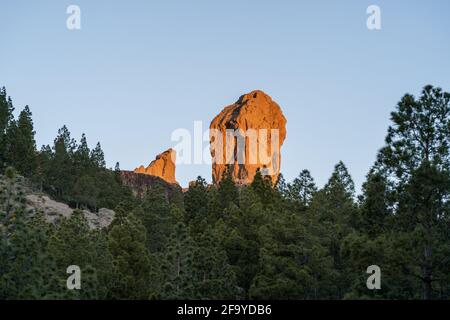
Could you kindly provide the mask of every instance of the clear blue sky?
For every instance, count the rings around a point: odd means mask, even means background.
[[[157,154],[174,144],[169,138],[175,128],[193,129],[194,120],[203,120],[205,127],[225,105],[232,103],[242,94],[255,89],[262,89],[280,104],[288,120],[286,141],[282,148],[282,172],[289,181],[304,168],[309,169],[321,187],[328,179],[335,163],[344,160],[358,186],[363,182],[379,148],[383,145],[390,113],[405,92],[417,95],[425,84],[434,84],[450,92],[450,1],[364,0],[332,1],[193,0],[165,1],[87,1],[82,0],[34,1],[2,0],[0,8],[0,85],[6,87],[18,111],[28,104],[33,112],[38,145],[52,143],[59,127],[66,123],[76,140],[85,132],[91,145],[100,140],[109,167],[119,160],[122,169],[132,169],[141,164],[147,165]],[[177,178],[183,186],[199,174],[211,180],[211,170],[209,165],[182,165],[177,167]],[[371,3],[381,7],[382,31],[369,31],[366,27],[366,9]],[[66,7],[71,4],[80,5],[82,30],[70,31],[66,28]]]

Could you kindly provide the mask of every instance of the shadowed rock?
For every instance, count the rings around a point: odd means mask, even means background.
[[[131,171],[121,171],[121,179],[123,184],[131,189],[134,195],[138,197],[142,197],[149,191],[156,189],[162,190],[164,193],[167,200],[171,202],[179,202],[180,199],[182,199],[182,188],[176,183],[169,183],[163,179],[157,176],[145,174],[138,173]]]

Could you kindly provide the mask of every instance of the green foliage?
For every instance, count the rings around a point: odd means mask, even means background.
[[[450,142],[450,93],[441,91],[442,89],[428,85],[423,88],[421,96],[417,99],[410,94],[406,94],[397,105],[397,110],[391,113],[391,119],[393,123],[389,128],[386,138],[386,146],[379,152],[377,165],[385,170],[390,174],[399,179],[398,183],[403,184],[411,175],[413,171],[419,167],[423,161],[427,161],[439,169],[448,169],[450,164],[449,154]]]
[[[6,134],[11,124],[14,119],[13,114],[14,109],[11,98],[7,96],[5,87],[0,89],[0,170],[2,170],[6,167],[7,163],[6,154],[7,147]]]
[[[138,205],[133,211],[136,217],[140,220],[146,231],[146,246],[151,253],[162,252],[165,247],[170,236],[173,233],[176,223],[183,219],[177,215],[175,207],[172,207],[166,197],[165,192],[162,188],[157,187],[147,192],[147,193]]]
[[[164,280],[162,290],[162,298],[169,299],[186,299],[194,297],[195,276],[194,263],[194,249],[195,249],[193,241],[188,234],[185,225],[180,222],[175,226],[175,230],[171,235],[166,248],[163,253],[162,268],[163,276]]]
[[[318,189],[309,171],[304,170],[290,183],[280,175],[276,185],[258,171],[251,185],[236,186],[227,171],[219,184],[210,186],[200,177],[181,195],[169,198],[162,186],[152,188],[141,198],[136,198],[121,184],[119,163],[113,170],[105,168],[105,158],[99,142],[91,151],[84,133],[78,145],[65,126],[60,129],[53,145],[36,150],[31,112],[26,106],[16,121],[11,113],[14,109],[5,89],[0,90],[0,166],[5,172],[0,178],[0,299],[380,299],[450,299],[450,213],[449,94],[427,85],[418,99],[406,94],[392,114],[392,124],[376,162],[369,172],[360,195],[356,198],[354,183],[345,165],[339,161],[324,188]],[[42,213],[27,213],[25,193],[30,190],[47,192],[52,197],[78,209],[70,216],[49,223]],[[114,208],[116,216],[106,229],[96,230],[89,226],[81,209],[96,211],[100,207]],[[82,290],[68,290],[66,285],[68,265],[78,265],[81,269]],[[381,290],[367,290],[367,266],[379,265],[382,273]]]
[[[340,161],[336,166],[329,180],[323,189],[319,190],[313,198],[310,208],[310,214],[317,218],[319,232],[327,247],[333,262],[333,269],[338,273],[334,282],[334,291],[329,298],[339,299],[343,298],[350,285],[349,261],[342,256],[341,248],[343,239],[350,233],[351,233],[356,222],[358,212],[357,207],[353,200],[354,188],[353,182],[344,164]]]
[[[223,239],[219,233],[211,227],[199,236],[194,253],[193,265],[195,271],[194,286],[195,298],[204,299],[235,299],[240,295],[235,273],[228,261],[227,255],[222,243]]]
[[[186,213],[185,218],[187,223],[195,226],[201,223],[201,221],[207,217],[208,211],[208,204],[207,185],[206,181],[202,178],[198,176],[197,180],[189,185],[189,190],[185,193],[184,200],[185,209]]]
[[[59,296],[68,299],[104,299],[109,297],[110,292],[113,281],[113,264],[111,255],[107,250],[107,241],[105,235],[100,232],[90,230],[87,222],[81,211],[75,210],[70,218],[63,218],[57,225],[52,234],[48,245],[49,251],[56,263],[59,287]],[[83,290],[67,290],[66,285],[66,280],[67,276],[66,270],[69,265],[78,265],[82,271],[82,286]]]
[[[48,225],[42,221],[42,217],[36,217],[31,220],[26,222],[20,212],[16,212],[16,219],[8,228],[9,232],[2,234],[2,254],[4,258],[0,263],[2,271],[0,278],[0,299],[36,299],[57,298],[55,282],[55,276],[56,266],[46,247],[48,239]]]
[[[440,295],[448,290],[448,285],[441,280],[448,279],[450,268],[448,254],[450,250],[449,234],[450,220],[450,205],[448,201],[450,194],[450,176],[448,172],[439,170],[437,166],[431,164],[425,160],[420,167],[412,173],[412,177],[405,189],[405,196],[400,202],[399,214],[397,220],[403,231],[411,232],[414,245],[411,254],[415,258],[412,265],[417,267],[415,274],[421,280],[423,288],[423,298],[428,299],[437,297],[442,298]],[[442,284],[444,284],[444,290],[442,290]]]
[[[217,191],[217,207],[218,212],[219,216],[223,210],[229,207],[230,204],[237,204],[238,195],[238,191],[236,186],[233,181],[231,175],[228,171],[228,167],[227,169],[223,174],[222,180],[220,181],[218,190]]]
[[[260,236],[262,244],[260,251],[259,271],[253,281],[248,295],[254,299],[315,299],[328,297],[327,295],[333,279],[333,262],[326,249],[322,244],[309,226],[310,221],[299,215],[286,213],[282,215],[274,216],[271,223],[264,226],[260,229]]]
[[[285,205],[289,205],[292,207],[291,210],[296,212],[303,213],[310,207],[313,197],[317,191],[317,187],[315,183],[313,178],[308,170],[304,170],[290,183],[285,183],[284,178],[280,178],[277,184],[277,189],[282,197],[285,201]]]
[[[259,199],[263,206],[267,208],[272,207],[277,204],[278,194],[272,185],[272,181],[270,176],[263,176],[259,170],[258,170],[255,175],[251,186],[256,195],[258,195]]]
[[[53,260],[49,253],[46,249],[48,240],[49,225],[43,221],[43,217],[39,215],[32,217],[28,217],[25,211],[24,200],[24,193],[20,191],[22,182],[11,168],[8,168],[5,173],[7,189],[6,202],[6,214],[3,214],[3,220],[0,224],[0,299],[43,299],[52,295],[53,290],[55,265]],[[4,198],[0,203],[3,204]]]
[[[38,166],[36,175],[34,180],[39,182],[42,186],[42,189],[58,200],[63,201],[76,208],[87,208],[94,211],[102,207],[113,208],[121,202],[131,200],[131,192],[127,188],[123,187],[115,172],[105,168],[105,162],[103,152],[99,143],[96,146],[94,150],[90,151],[86,137],[83,133],[79,146],[75,140],[71,138],[70,133],[65,125],[58,131],[58,135],[54,142],[53,149],[46,145],[42,148],[37,157]]]
[[[112,256],[115,269],[115,273],[111,295],[113,299],[145,299],[149,298],[150,278],[152,263],[151,257],[146,247],[146,230],[139,220],[132,214],[127,215],[123,212],[118,212],[119,219],[109,232],[108,239],[108,249]]]
[[[37,166],[35,134],[33,127],[32,114],[28,106],[27,105],[20,114],[17,122],[13,121],[8,128],[6,135],[6,151],[5,149],[6,162],[14,166],[23,176],[32,177],[36,172]]]
[[[317,189],[313,178],[308,170],[303,170],[298,177],[293,180],[292,184],[288,184],[287,196],[290,200],[296,202],[303,208],[307,208],[311,203],[313,197]]]
[[[13,217],[18,212],[23,213],[25,209],[25,196],[23,188],[23,177],[17,175],[15,170],[11,167],[6,168],[4,177],[0,176],[0,223],[4,225],[8,225]]]
[[[450,157],[449,143],[450,139],[450,93],[429,85],[424,87],[421,95],[418,99],[408,94],[404,96],[397,106],[397,110],[390,115],[394,125],[389,127],[385,147],[379,152],[376,169],[386,175],[388,179],[390,206],[396,210],[393,221],[393,228],[406,240],[404,248],[410,257],[415,257],[409,263],[409,269],[416,278],[422,288],[421,297],[426,299],[438,297],[443,298],[448,297],[448,286],[444,284],[450,271],[450,266],[444,252],[448,252],[449,244],[449,219],[448,202],[450,191],[449,175]]]
[[[356,223],[358,229],[372,237],[379,235],[386,231],[388,226],[389,220],[392,220],[392,211],[389,205],[389,194],[387,179],[380,173],[372,170],[367,177],[367,181],[362,185],[363,193],[359,198],[360,204],[360,215],[359,219]]]

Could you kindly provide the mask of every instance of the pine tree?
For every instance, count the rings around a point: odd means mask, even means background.
[[[72,192],[73,198],[76,203],[76,207],[86,207],[96,211],[97,207],[97,200],[99,191],[96,185],[95,179],[88,175],[83,175],[77,179],[73,187],[73,191]]]
[[[1,275],[0,285],[1,289],[5,295],[3,299],[43,299],[51,296],[52,286],[54,279],[55,266],[52,259],[45,250],[47,241],[46,230],[48,224],[44,222],[42,216],[38,216],[27,223],[24,218],[23,212],[16,211],[16,217],[13,224],[9,225],[8,248],[7,246],[6,272]]]
[[[437,274],[443,271],[442,267],[436,261],[446,249],[448,245],[447,237],[442,237],[438,230],[448,224],[447,202],[449,189],[447,182],[450,166],[450,93],[429,85],[424,87],[421,95],[418,99],[407,93],[397,105],[397,110],[391,113],[391,119],[393,124],[389,127],[385,146],[378,154],[376,168],[385,174],[388,179],[391,205],[396,211],[395,227],[399,235],[404,234],[411,241],[406,241],[411,247],[409,254],[415,256],[420,263],[417,267],[422,286],[422,297],[426,299],[434,297],[437,293],[433,285]]]
[[[412,253],[417,266],[416,276],[422,283],[422,299],[445,298],[450,294],[450,286],[441,279],[448,279],[450,268],[448,256],[450,252],[450,237],[448,232],[450,225],[450,205],[447,200],[450,196],[450,175],[448,171],[444,172],[426,161],[412,174],[410,181],[406,187],[406,198],[400,201],[399,216],[398,220],[410,233],[414,249]]]
[[[315,193],[309,211],[311,215],[318,218],[318,223],[321,224],[323,238],[326,242],[331,256],[333,259],[333,267],[337,273],[337,277],[335,281],[335,287],[336,291],[332,294],[332,298],[337,299],[342,299],[349,288],[351,284],[351,276],[349,273],[349,261],[343,257],[341,250],[343,239],[352,232],[353,228],[356,224],[358,211],[353,199],[354,195],[354,184],[344,164],[341,162],[336,165],[331,177],[323,189]]]
[[[96,147],[91,151],[90,158],[92,163],[98,168],[105,168],[106,166],[105,160],[104,158],[104,154],[100,144],[100,142],[99,141],[96,145]]]
[[[288,198],[288,185],[282,173],[280,173],[278,177],[277,181],[275,185],[276,189],[280,195],[284,198]]]
[[[306,209],[311,203],[313,196],[317,190],[314,180],[308,170],[303,170],[298,177],[293,180],[292,184],[289,184],[287,188],[288,199],[295,202],[300,205],[300,209]]]
[[[49,256],[46,249],[50,225],[45,222],[43,217],[39,212],[31,218],[25,210],[25,194],[21,189],[23,182],[10,167],[5,173],[6,185],[6,195],[2,193],[0,204],[6,207],[6,213],[0,223],[0,254],[2,258],[0,262],[0,299],[42,299],[47,297],[51,291],[54,277],[54,263],[51,256]]]
[[[251,188],[252,188],[256,195],[258,195],[260,200],[263,205],[267,208],[275,206],[277,201],[277,195],[275,190],[272,185],[272,181],[270,176],[263,176],[261,172],[258,169],[251,184]]]
[[[397,183],[401,185],[405,183],[411,175],[413,171],[420,167],[423,161],[427,161],[441,170],[449,168],[450,164],[449,150],[450,146],[450,93],[441,91],[443,90],[427,84],[422,91],[421,96],[417,99],[410,94],[406,94],[397,105],[397,110],[391,113],[391,119],[393,123],[388,129],[388,133],[385,140],[387,145],[378,153],[377,166],[386,171],[392,177],[396,177]]]
[[[344,163],[341,160],[335,167],[331,177],[327,183],[324,188],[325,191],[330,193],[334,192],[338,193],[342,193],[342,196],[346,197],[349,199],[353,199],[355,192],[355,188],[354,183]]]
[[[10,97],[8,97],[6,91],[5,87],[0,89],[0,170],[4,170],[6,166],[6,161],[5,157],[6,150],[5,139],[6,133],[10,125],[13,120],[13,114],[14,108]]]
[[[70,132],[66,126],[64,125],[63,127],[58,130],[58,134],[54,141],[54,150],[55,152],[60,151],[60,152],[64,151],[66,153],[70,156],[72,156],[76,149],[77,145],[76,146],[76,141],[72,138]]]
[[[192,230],[193,233],[198,233],[202,232],[207,225],[208,217],[208,202],[209,202],[207,189],[207,185],[206,180],[199,176],[196,181],[189,184],[189,190],[185,193],[184,197],[185,215],[185,219],[186,223],[191,225],[193,229]]]
[[[21,138],[16,119],[12,119],[9,124],[6,130],[3,140],[3,152],[2,156],[4,160],[4,165],[14,167],[20,159],[17,158],[20,156],[18,148],[19,142],[16,140]]]
[[[214,229],[208,229],[200,235],[197,243],[197,247],[194,253],[193,267],[195,271],[194,290],[195,297],[201,299],[235,299],[239,293],[235,274],[228,262],[226,252],[222,246],[220,236]]]
[[[79,175],[80,176],[88,173],[90,168],[92,167],[91,162],[90,155],[90,151],[89,147],[87,143],[86,135],[83,133],[79,144],[74,154],[74,160],[78,176]]]
[[[386,230],[387,224],[392,216],[392,211],[389,205],[389,197],[387,180],[382,173],[372,170],[367,176],[367,180],[362,187],[362,194],[359,198],[360,206],[360,219],[358,228],[365,233],[372,237],[373,237],[383,234]]]
[[[8,164],[14,166],[23,176],[32,177],[36,172],[37,166],[35,134],[33,128],[32,113],[27,105],[20,114],[17,122],[11,121],[4,137],[4,156],[5,160]]]
[[[303,215],[290,214],[280,215],[274,217],[271,222],[260,229],[261,247],[260,251],[259,270],[253,281],[249,291],[250,298],[255,299],[316,299],[320,297],[327,297],[335,279],[333,267],[333,259],[329,254],[327,248],[322,245],[316,235],[313,234],[314,229],[308,224]]]
[[[117,212],[118,216],[116,222],[110,230],[108,236],[108,247],[113,259],[115,270],[115,277],[114,286],[111,291],[113,299],[147,299],[150,294],[150,277],[152,268],[152,260],[146,248],[146,230],[140,221],[132,214],[127,215],[123,212]]]
[[[107,251],[106,240],[90,229],[86,219],[81,211],[75,210],[70,218],[63,218],[57,225],[48,244],[48,250],[56,262],[57,272],[59,279],[59,287],[57,291],[61,297],[69,299],[98,299],[105,298],[107,295],[104,288],[110,288],[112,279],[112,259]],[[67,290],[66,285],[66,281],[67,275],[66,270],[69,265],[75,265],[79,266],[82,272],[82,290]]]
[[[57,198],[68,202],[72,201],[71,195],[72,189],[76,179],[76,171],[73,164],[73,156],[76,149],[76,141],[70,137],[70,133],[66,126],[64,126],[58,130],[58,135],[54,141],[54,143],[51,160],[47,172],[47,179],[48,183],[47,188]]]
[[[49,185],[49,174],[51,167],[51,163],[53,155],[51,147],[48,145],[43,145],[38,153],[36,157],[37,167],[35,176],[33,178],[34,182],[38,185],[40,193],[44,190],[44,185]]]
[[[233,180],[231,175],[228,170],[229,170],[228,166],[226,171],[224,171],[223,176],[219,184],[217,192],[217,207],[213,209],[215,209],[215,215],[217,218],[221,216],[224,209],[228,208],[230,204],[234,203],[236,206],[238,197],[238,190]]]
[[[11,167],[6,168],[4,177],[0,176],[0,223],[4,225],[8,225],[13,218],[16,212],[25,212],[25,201],[26,203],[25,195],[23,187],[23,178],[17,174],[15,170]]]
[[[134,209],[135,216],[140,219],[147,232],[146,241],[147,247],[151,253],[161,252],[166,245],[169,237],[173,232],[176,222],[174,218],[171,214],[171,206],[166,198],[164,190],[162,188],[156,187],[156,188],[149,190],[144,197],[140,206]]]
[[[252,186],[241,188],[239,199],[239,206],[232,204],[224,211],[224,220],[228,229],[228,234],[224,240],[224,244],[229,260],[236,274],[238,286],[243,290],[242,295],[248,298],[248,291],[254,278],[258,271],[260,241],[258,232],[260,227],[266,223],[269,215],[265,210],[260,198]]]
[[[165,275],[165,279],[162,290],[164,299],[187,299],[195,294],[194,289],[195,284],[194,253],[195,247],[193,241],[188,234],[185,225],[180,222],[175,226],[175,230],[171,235],[166,249],[164,253],[163,272]]]
[[[116,162],[114,170],[114,175],[117,183],[120,184],[121,184],[121,171],[119,162]]]

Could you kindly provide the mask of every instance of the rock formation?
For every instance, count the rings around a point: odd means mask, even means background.
[[[130,188],[134,195],[138,197],[142,197],[149,191],[155,189],[159,189],[163,191],[167,200],[171,202],[177,202],[181,201],[182,197],[182,188],[178,184],[174,183],[169,183],[161,178],[157,176],[137,173],[132,171],[121,171],[121,180],[124,185]]]
[[[147,167],[141,166],[135,169],[134,172],[137,173],[159,177],[169,183],[177,183],[175,176],[175,169],[176,153],[173,149],[169,149],[162,153],[157,156],[156,159],[151,162]]]
[[[169,149],[158,155],[147,167],[141,166],[132,171],[121,171],[121,180],[124,185],[130,188],[134,195],[138,197],[142,197],[149,191],[156,189],[158,189],[164,192],[166,199],[172,203],[177,203],[182,201],[182,190],[175,178],[175,169],[176,153],[174,149]]]
[[[51,223],[55,223],[63,217],[67,218],[71,216],[74,210],[66,204],[56,201],[45,195],[29,194],[26,197],[26,205],[27,211],[33,215],[38,212],[42,212],[47,222]],[[81,210],[86,219],[90,228],[93,229],[101,229],[109,226],[113,220],[115,215],[115,211],[101,207],[98,212],[92,212],[88,210]]]
[[[265,175],[269,175],[275,184],[279,174],[281,157],[280,150],[286,136],[286,120],[278,104],[272,100],[270,96],[261,91],[257,90],[241,96],[237,102],[224,108],[212,121],[210,125],[210,134],[211,154],[213,158],[212,171],[213,182],[216,183],[220,181],[224,173],[228,170],[236,184],[248,184],[252,182],[255,174],[259,169]]]

